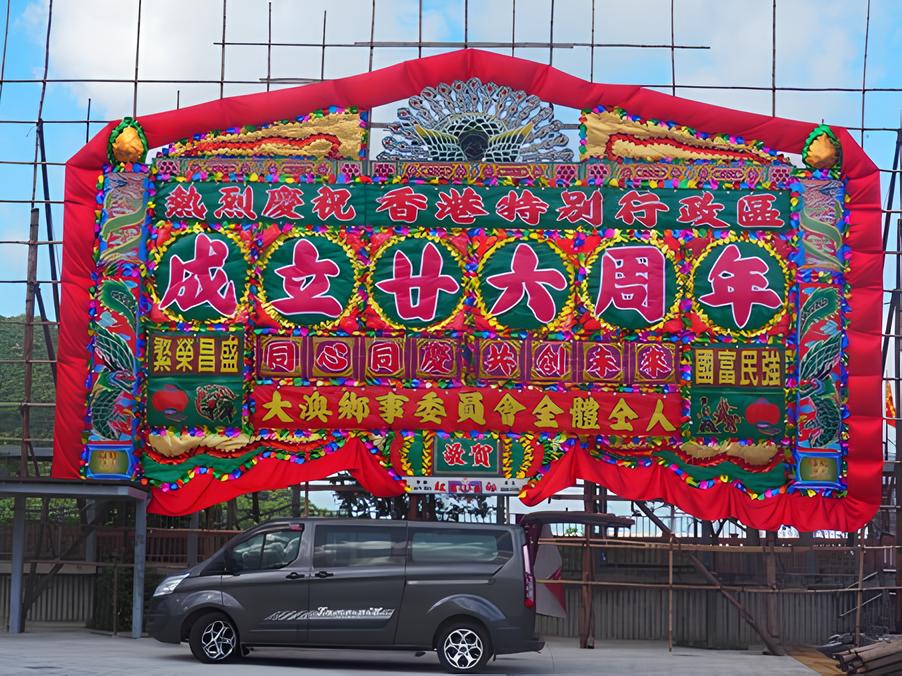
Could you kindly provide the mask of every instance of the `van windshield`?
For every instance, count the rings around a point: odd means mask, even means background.
[[[410,563],[444,563],[473,562],[503,564],[513,556],[513,549],[510,533],[503,531],[475,531],[467,529],[443,529],[416,528],[410,530]]]

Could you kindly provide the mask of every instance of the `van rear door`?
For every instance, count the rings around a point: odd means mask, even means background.
[[[312,566],[309,576],[309,606],[307,616],[307,643],[314,645],[346,645],[351,646],[386,645],[393,644],[401,605],[405,565],[406,524],[377,523],[331,524],[327,522],[315,524]]]
[[[454,597],[489,597],[501,607],[516,602],[522,606],[519,594],[521,578],[501,579],[495,576],[513,557],[514,544],[510,531],[503,529],[486,529],[410,524],[408,531],[409,544],[404,603],[399,625],[397,642],[401,644],[428,645],[435,630],[435,619],[428,615],[432,612],[444,612],[442,601]],[[511,590],[504,591],[505,582],[511,582]],[[505,614],[515,609],[502,607]]]

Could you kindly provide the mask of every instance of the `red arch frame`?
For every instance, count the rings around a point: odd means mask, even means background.
[[[735,516],[753,527],[770,530],[789,523],[806,530],[821,529],[855,530],[868,521],[879,507],[882,464],[882,412],[880,346],[883,257],[880,218],[879,171],[845,128],[834,128],[842,146],[851,225],[846,241],[852,251],[848,279],[851,289],[848,335],[849,409],[848,496],[840,500],[789,494],[755,501],[725,483],[703,491],[691,487],[659,465],[627,472],[576,453],[557,463],[526,500],[534,504],[582,476],[602,483],[627,499],[663,498],[700,517],[710,519]],[[523,90],[551,103],[576,108],[616,105],[644,118],[675,120],[696,129],[757,139],[782,152],[799,153],[815,124],[749,113],[687,100],[629,85],[593,84],[552,67],[517,58],[471,49],[401,63],[365,74],[273,92],[238,96],[140,118],[150,147],[158,147],[200,132],[294,117],[302,113],[335,105],[368,109],[407,98],[438,82],[474,77]],[[88,371],[88,308],[92,269],[97,177],[104,163],[112,122],[69,160],[66,168],[61,316],[53,477],[78,478],[86,404],[81,396]],[[262,486],[252,475],[271,477],[270,489],[309,479],[312,467],[281,463],[277,472],[273,461],[261,460],[255,469],[236,481],[213,482],[209,475],[200,476],[164,500],[155,499],[154,509],[171,513],[191,511]]]

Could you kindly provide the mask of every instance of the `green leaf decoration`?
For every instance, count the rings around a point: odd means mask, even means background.
[[[832,288],[818,288],[808,298],[803,305],[799,314],[799,335],[804,336],[808,329],[821,319],[830,315],[836,312],[838,307],[838,295],[836,289]]]
[[[839,360],[841,347],[841,335],[838,333],[824,340],[816,341],[801,361],[799,377],[801,381],[819,380],[829,377],[831,370]]]
[[[130,324],[134,326],[137,315],[137,301],[126,283],[118,280],[105,280],[101,287],[100,297],[101,303],[109,309],[119,314],[128,320]]]
[[[815,419],[812,425],[818,429],[818,433],[812,438],[812,442],[815,446],[824,447],[838,439],[841,420],[839,408],[835,397],[828,395],[822,395],[812,398],[815,409]]]
[[[95,326],[95,351],[104,363],[112,370],[122,370],[131,372],[135,371],[135,358],[127,342],[122,336],[112,333],[105,327],[99,325]]]
[[[832,175],[838,176],[842,165],[842,146],[836,135],[828,125],[822,124],[815,127],[809,135],[804,143],[801,155],[806,166],[816,169],[829,169]]]
[[[141,124],[132,117],[125,117],[110,133],[107,144],[107,153],[109,161],[115,165],[125,161],[140,162],[145,162],[148,147],[148,143]],[[139,149],[135,157],[128,159],[120,155],[125,150],[126,154]],[[121,141],[120,136],[124,136],[129,142],[120,146]],[[137,148],[133,147],[137,144]]]
[[[111,423],[115,418],[115,403],[119,393],[117,391],[104,388],[95,389],[92,394],[90,409],[91,411],[92,429],[97,435],[107,439],[117,439],[118,435],[115,430],[111,427]]]

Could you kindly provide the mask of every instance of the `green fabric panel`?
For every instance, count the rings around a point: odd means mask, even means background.
[[[158,463],[148,456],[143,457],[142,463],[145,476],[152,480],[164,482],[174,482],[178,479],[183,478],[186,473],[195,467],[210,467],[216,475],[230,473],[239,467],[244,462],[263,452],[266,448],[260,447],[239,456],[228,458],[217,457],[203,453],[199,453],[176,464],[168,464]]]
[[[760,493],[768,489],[778,488],[786,483],[785,470],[785,463],[779,463],[773,468],[765,472],[751,472],[731,462],[723,462],[711,467],[699,467],[685,462],[677,454],[667,451],[659,451],[655,455],[663,458],[670,463],[675,463],[692,477],[699,481],[719,478],[720,475],[727,475],[732,480],[740,480],[747,489]]]
[[[630,227],[662,229],[710,226],[691,205],[713,203],[722,209],[707,210],[716,226],[738,230],[757,229],[761,225],[739,226],[739,199],[748,195],[771,195],[775,197],[769,206],[783,223],[778,227],[762,226],[771,230],[783,230],[790,226],[790,190],[768,191],[670,188],[632,190],[607,185],[584,187],[540,187],[435,185],[411,183],[402,185],[391,183],[383,184],[351,183],[330,185],[294,183],[291,188],[300,190],[304,202],[292,210],[298,218],[272,217],[265,215],[269,191],[277,190],[285,184],[264,182],[232,183],[158,181],[156,200],[159,217],[165,217],[168,196],[181,185],[180,193],[193,187],[200,196],[205,212],[204,220],[213,222],[242,220],[214,215],[220,207],[220,188],[251,188],[253,195],[252,211],[257,218],[243,220],[265,222],[325,223],[330,225],[365,224],[376,226],[389,226],[407,223],[431,228],[439,224],[448,227],[499,226],[499,211],[510,216],[511,191],[518,204],[527,204],[522,200],[525,190],[548,205],[543,212],[529,215],[529,209],[522,208],[510,224],[515,227],[533,229],[557,229],[579,227]],[[459,194],[470,187],[481,199],[483,213],[472,209],[456,224],[449,215],[437,219],[439,200],[447,201],[452,189]],[[336,217],[336,212],[322,209],[323,201],[314,202],[323,186],[332,191],[350,192],[339,213],[349,214],[353,207],[354,217]],[[573,211],[561,195],[564,191],[586,196],[568,204],[580,204],[578,212]],[[643,208],[643,202],[651,196],[664,207],[647,210]],[[601,194],[603,208],[600,215],[591,205],[596,192]],[[396,220],[392,220],[389,204],[402,208],[407,204],[406,213],[395,211]],[[401,191],[381,203],[376,201],[395,190]],[[644,223],[645,213],[653,213],[654,219]],[[622,208],[634,204],[632,210]]]
[[[415,434],[411,443],[408,455],[408,461],[414,476],[423,476],[424,444],[422,434]]]

